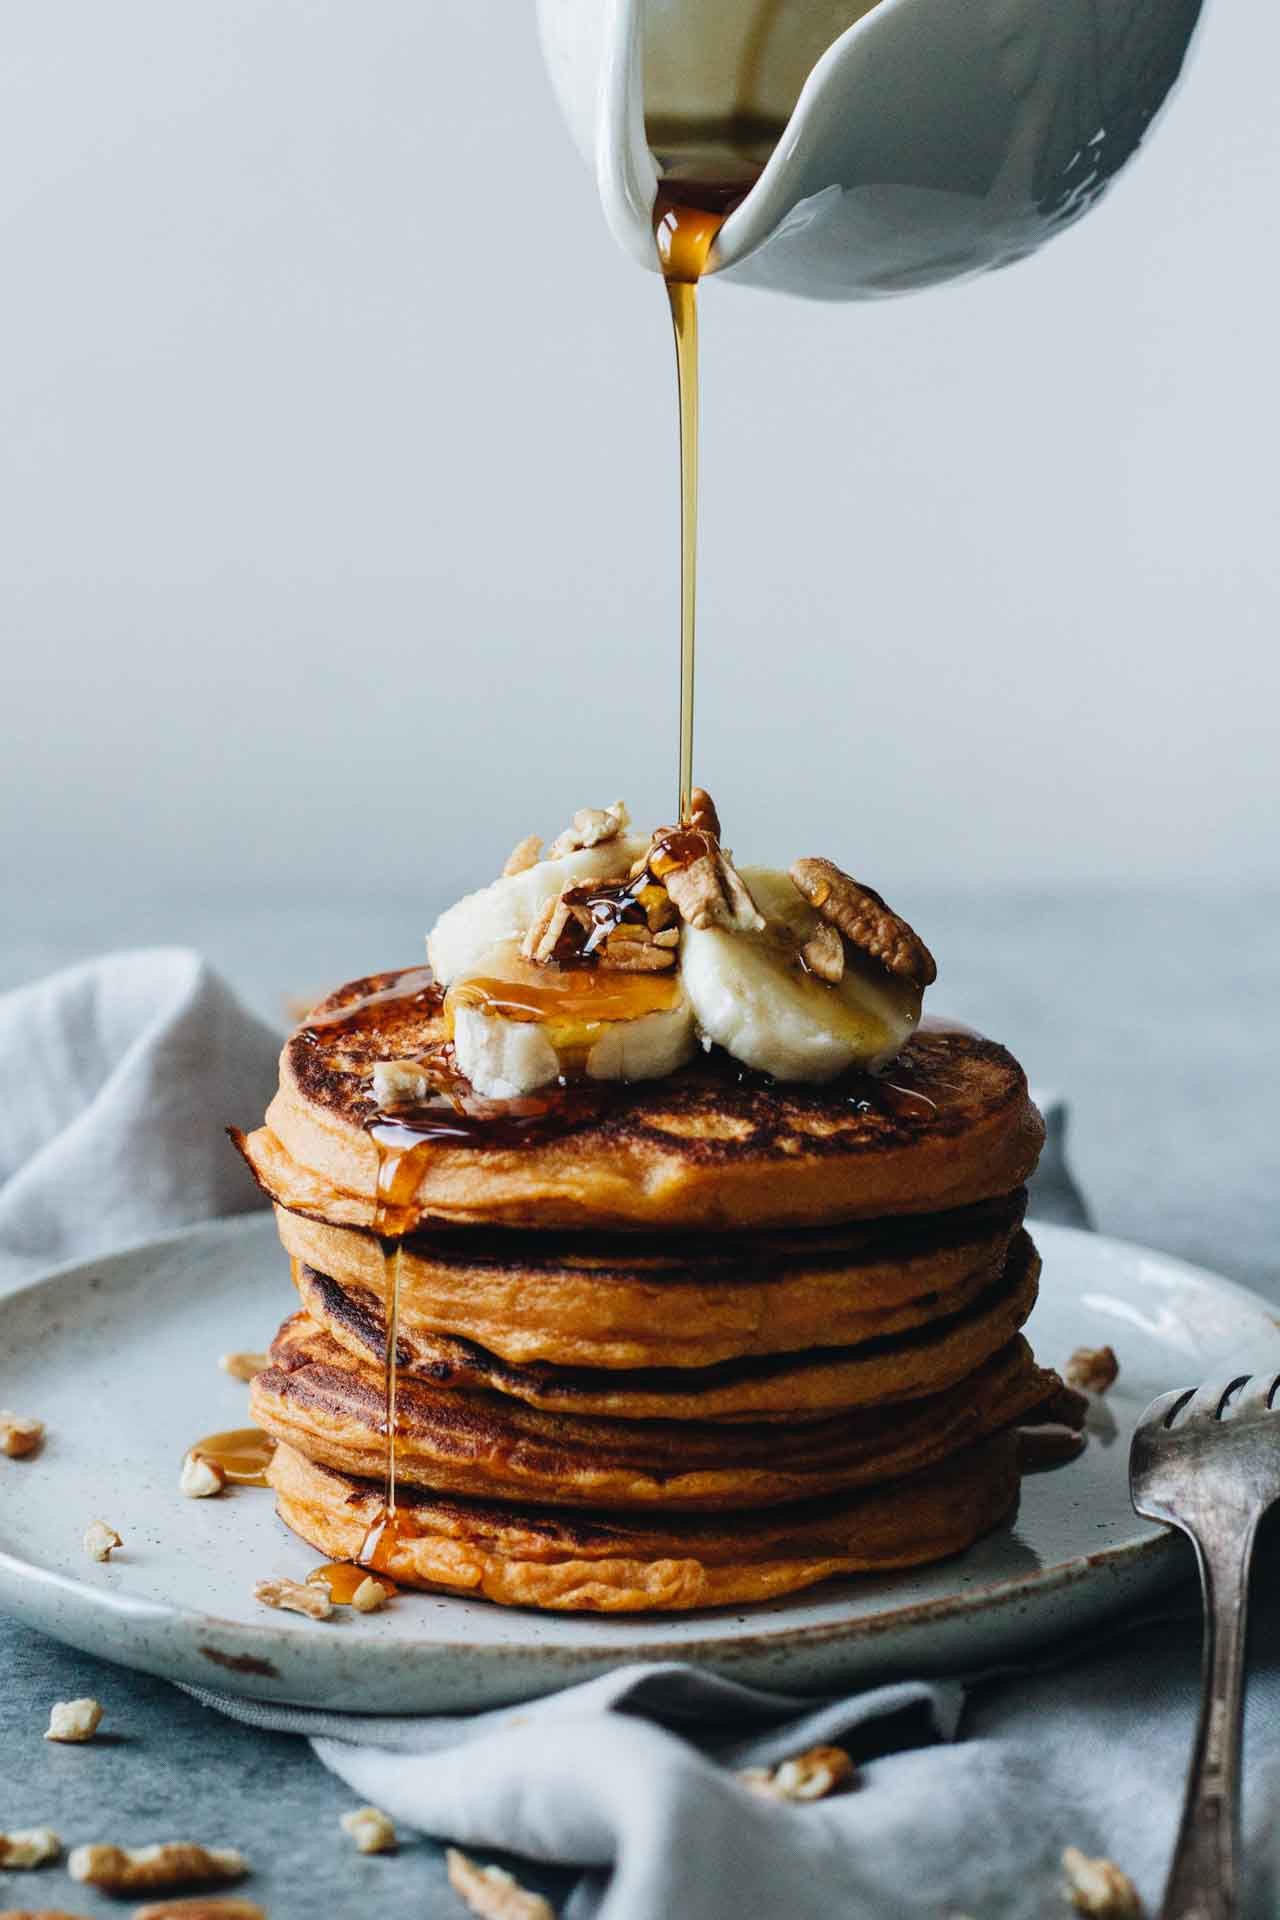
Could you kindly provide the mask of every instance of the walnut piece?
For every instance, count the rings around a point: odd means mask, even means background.
[[[0,1832],[0,1867],[8,1869],[26,1869],[35,1868],[57,1859],[61,1852],[61,1840],[55,1831],[47,1827],[20,1829],[8,1833]]]
[[[122,1539],[116,1530],[101,1520],[94,1520],[83,1535],[83,1548],[89,1558],[98,1562],[106,1562],[114,1549],[123,1545]]]
[[[12,1458],[20,1458],[32,1454],[39,1446],[44,1437],[45,1429],[44,1423],[34,1418],[6,1410],[0,1410],[0,1452]]]
[[[684,921],[693,928],[701,930],[715,927],[742,932],[758,932],[763,930],[765,922],[747,888],[726,854],[704,834],[704,848],[687,864],[678,864],[664,870],[661,877],[670,898]]]
[[[543,841],[539,835],[528,835],[515,846],[505,862],[502,871],[503,877],[510,877],[526,871],[538,864],[541,858]]]
[[[748,1768],[739,1773],[738,1780],[756,1795],[780,1801],[803,1802],[819,1799],[850,1789],[856,1782],[856,1769],[845,1750],[829,1745],[820,1745],[783,1761],[775,1768]]]
[[[630,823],[629,813],[624,803],[619,801],[604,809],[581,809],[576,812],[570,827],[558,836],[547,849],[546,858],[554,860],[573,852],[604,844],[618,836]]]
[[[194,1452],[190,1452],[184,1457],[179,1482],[180,1491],[188,1498],[197,1499],[211,1497],[221,1492],[227,1483],[225,1472],[218,1463],[210,1461]]]
[[[790,877],[803,898],[829,921],[849,943],[884,966],[888,972],[922,990],[936,979],[936,966],[932,955],[910,926],[890,909],[879,894],[858,882],[830,861],[819,857],[797,860],[790,869]]]
[[[265,1370],[269,1364],[269,1358],[266,1353],[256,1352],[231,1352],[220,1355],[219,1364],[221,1370],[237,1380],[248,1383],[258,1373]]]
[[[261,1603],[273,1608],[299,1613],[315,1620],[327,1619],[332,1613],[332,1601],[328,1588],[315,1584],[303,1584],[287,1578],[261,1579],[254,1584],[254,1596]]]
[[[365,1578],[355,1590],[350,1603],[354,1610],[361,1613],[370,1613],[382,1609],[390,1595],[391,1590],[370,1576]]]
[[[111,1894],[157,1891],[212,1882],[228,1882],[242,1877],[249,1870],[244,1855],[234,1848],[209,1848],[197,1843],[174,1841],[128,1849],[101,1842],[74,1848],[66,1866],[71,1879],[96,1886]]]
[[[103,1718],[103,1710],[99,1702],[92,1698],[82,1698],[73,1701],[56,1703],[51,1707],[49,1725],[44,1735],[45,1740],[60,1743],[84,1743],[93,1738]]]
[[[821,921],[801,947],[801,955],[807,970],[831,985],[839,984],[845,969],[844,945],[838,930],[827,921]]]
[[[234,1896],[198,1896],[194,1898],[155,1901],[135,1910],[131,1920],[267,1920],[266,1910],[255,1902]]]
[[[445,1850],[449,1883],[475,1915],[482,1920],[555,1920],[554,1910],[545,1898],[520,1886],[513,1876],[496,1865],[481,1867],[458,1849],[452,1847]]]
[[[679,937],[678,928],[656,935],[646,926],[624,923],[609,934],[597,952],[599,966],[604,970],[630,972],[661,972],[674,968]]]
[[[394,1850],[397,1844],[396,1830],[392,1821],[383,1811],[372,1806],[365,1806],[343,1814],[340,1818],[340,1826],[354,1841],[358,1851],[366,1855]]]
[[[1065,1379],[1072,1388],[1095,1394],[1104,1394],[1118,1377],[1118,1362],[1114,1350],[1108,1345],[1095,1349],[1081,1347],[1074,1351],[1064,1370]]]
[[[1141,1920],[1142,1906],[1134,1884],[1120,1868],[1106,1858],[1089,1858],[1077,1847],[1067,1847],[1062,1854],[1062,1866],[1065,1876],[1064,1895],[1078,1912],[1108,1920]]]

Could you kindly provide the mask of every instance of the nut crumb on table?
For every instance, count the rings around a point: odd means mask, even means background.
[[[103,1709],[96,1699],[85,1697],[73,1701],[55,1703],[50,1710],[49,1726],[43,1737],[47,1741],[70,1744],[83,1743],[93,1738],[103,1718]]]
[[[1103,1857],[1089,1858],[1078,1848],[1070,1846],[1063,1851],[1061,1864],[1066,1878],[1063,1895],[1078,1912],[1105,1920],[1141,1920],[1142,1906],[1134,1884],[1115,1863]]]
[[[1119,1371],[1117,1357],[1111,1346],[1105,1345],[1096,1349],[1081,1347],[1073,1352],[1064,1370],[1064,1378],[1072,1388],[1094,1394],[1104,1394],[1116,1380]]]
[[[522,1887],[510,1873],[495,1865],[481,1867],[457,1848],[450,1847],[445,1851],[449,1883],[479,1920],[555,1920],[554,1910],[544,1897]]]
[[[341,1814],[339,1825],[354,1842],[358,1851],[365,1854],[379,1853],[393,1850],[397,1844],[397,1836],[393,1821],[381,1810],[370,1805]]]
[[[166,1899],[135,1909],[131,1920],[267,1920],[266,1910],[255,1902],[235,1896],[197,1896],[188,1898]]]
[[[249,1870],[244,1855],[234,1848],[209,1848],[197,1843],[173,1841],[129,1849],[106,1843],[83,1844],[72,1851],[66,1867],[71,1879],[96,1886],[109,1893],[159,1891],[211,1882],[237,1880]]]
[[[315,1620],[328,1619],[333,1612],[333,1604],[328,1588],[317,1584],[302,1583],[286,1578],[261,1579],[254,1584],[254,1597],[261,1603],[276,1609],[298,1613]]]
[[[248,1383],[258,1373],[265,1370],[269,1363],[268,1355],[263,1352],[245,1352],[226,1352],[220,1356],[219,1363],[220,1369],[235,1379]]]
[[[199,1499],[215,1496],[225,1488],[227,1481],[225,1471],[217,1464],[194,1452],[190,1452],[184,1457],[179,1482],[180,1491],[188,1498]]]
[[[28,1869],[35,1868],[55,1860],[60,1856],[62,1843],[57,1833],[48,1826],[29,1829],[16,1829],[10,1832],[0,1832],[0,1869]]]
[[[801,1803],[815,1800],[848,1790],[856,1784],[857,1772],[845,1750],[829,1745],[820,1745],[786,1759],[773,1768],[754,1767],[741,1770],[737,1776],[740,1783],[759,1796],[775,1800]]]

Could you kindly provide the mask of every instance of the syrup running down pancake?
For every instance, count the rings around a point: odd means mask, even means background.
[[[858,1074],[825,1086],[771,1082],[714,1053],[660,1080],[544,1092],[497,1116],[492,1101],[472,1120],[465,1100],[434,1102],[430,1112],[394,1117],[397,1150],[412,1155],[410,1189],[396,1195],[408,1232],[418,1221],[534,1227],[718,1231],[813,1226],[903,1214],[934,1214],[1006,1194],[1021,1186],[1035,1166],[1045,1135],[1021,1069],[1003,1048],[968,1032],[920,1030],[885,1076]],[[439,995],[417,969],[358,981],[325,1001],[287,1043],[266,1126],[237,1140],[262,1188],[291,1210],[337,1226],[373,1227],[380,1165],[371,1077],[376,1063],[440,1055],[447,1041]]]

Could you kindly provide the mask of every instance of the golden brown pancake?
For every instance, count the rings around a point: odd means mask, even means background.
[[[405,1492],[394,1536],[377,1554],[377,1567],[403,1586],[441,1589],[511,1605],[570,1611],[668,1611],[769,1600],[838,1574],[885,1571],[934,1561],[964,1549],[1014,1511],[1018,1492],[1016,1434],[998,1433],[910,1478],[833,1499],[728,1518],[587,1516]],[[268,1470],[282,1520],[327,1558],[358,1560],[383,1513],[381,1489],[318,1465],[282,1444]]]
[[[969,1032],[922,1030],[912,1038],[882,1083],[859,1078],[820,1087],[770,1082],[713,1053],[661,1081],[608,1085],[596,1105],[518,1131],[498,1126],[462,1139],[434,1139],[416,1157],[406,1207],[431,1221],[515,1226],[730,1230],[811,1225],[949,1210],[1013,1191],[1035,1167],[1044,1130],[1017,1062],[1002,1048]],[[342,988],[288,1039],[265,1128],[237,1141],[262,1185],[284,1206],[340,1226],[373,1227],[379,1156],[366,1126],[376,1116],[369,1086],[374,1063],[437,1052],[447,1038],[438,999],[428,988],[395,998],[399,975],[378,975]]]
[[[756,1356],[703,1369],[596,1370],[545,1365],[513,1366],[476,1344],[449,1336],[417,1333],[401,1312],[398,1330],[398,1371],[437,1388],[496,1391],[550,1412],[599,1415],[626,1420],[773,1421],[791,1423],[822,1419],[851,1408],[916,1398],[960,1380],[1010,1340],[1030,1315],[1038,1291],[1039,1261],[1028,1235],[1019,1233],[1004,1269],[960,1297],[948,1296],[928,1323],[879,1335],[851,1348],[811,1349],[802,1354]],[[346,1289],[307,1268],[294,1265],[295,1280],[310,1318],[359,1361],[385,1366],[386,1316],[378,1296]]]
[[[909,1473],[1042,1404],[1061,1383],[1035,1367],[1024,1341],[1013,1340],[948,1389],[887,1407],[866,1407],[792,1425],[706,1422],[695,1418],[638,1421],[546,1412],[508,1395],[439,1387],[401,1375],[397,1394],[396,1465],[398,1483],[475,1496],[571,1506],[715,1510],[800,1500]],[[358,1361],[301,1313],[284,1323],[270,1351],[271,1365],[251,1381],[252,1416],[269,1434],[317,1462],[359,1477],[378,1478],[386,1462],[384,1377],[380,1366]]]
[[[1025,1189],[952,1213],[848,1224],[835,1228],[742,1235],[536,1235],[509,1229],[453,1228],[409,1237],[399,1258],[401,1334],[424,1353],[430,1334],[461,1337],[516,1365],[544,1362],[582,1368],[704,1367],[753,1354],[796,1352],[815,1346],[851,1346],[881,1333],[902,1330],[949,1311],[1000,1274],[1025,1208]],[[371,1233],[329,1226],[277,1207],[280,1238],[293,1258],[340,1285],[352,1303],[385,1299],[387,1269],[381,1246]],[[329,1315],[321,1315],[340,1341],[345,1336]]]

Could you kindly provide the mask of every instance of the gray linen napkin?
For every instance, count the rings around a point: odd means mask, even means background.
[[[1062,1911],[1057,1858],[1066,1843],[1121,1860],[1151,1902],[1162,1883],[1188,1754],[1198,1656],[1198,1621],[1173,1615],[1082,1647],[1053,1649],[1033,1668],[960,1684],[911,1682],[818,1701],[748,1689],[680,1665],[634,1666],[527,1706],[470,1716],[368,1718],[275,1707],[201,1692],[197,1698],[244,1722],[309,1736],[323,1764],[407,1826],[478,1849],[508,1851],[565,1871],[566,1920],[831,1920],[832,1915],[1027,1920]],[[221,1137],[221,1121],[256,1116],[273,1088],[277,1040],[242,1010],[196,955],[168,951],[111,957],[0,999],[0,1062],[11,1097],[0,1105],[0,1290],[43,1267],[250,1203],[253,1194]],[[1256,1637],[1247,1739],[1250,1920],[1279,1911],[1274,1811],[1280,1800],[1280,1620],[1263,1619]],[[823,1739],[845,1744],[862,1768],[857,1792],[800,1808],[761,1803],[734,1780],[735,1768],[771,1762]],[[1050,1140],[1032,1198],[1037,1216],[1088,1224],[1065,1161],[1065,1110],[1046,1101]]]

